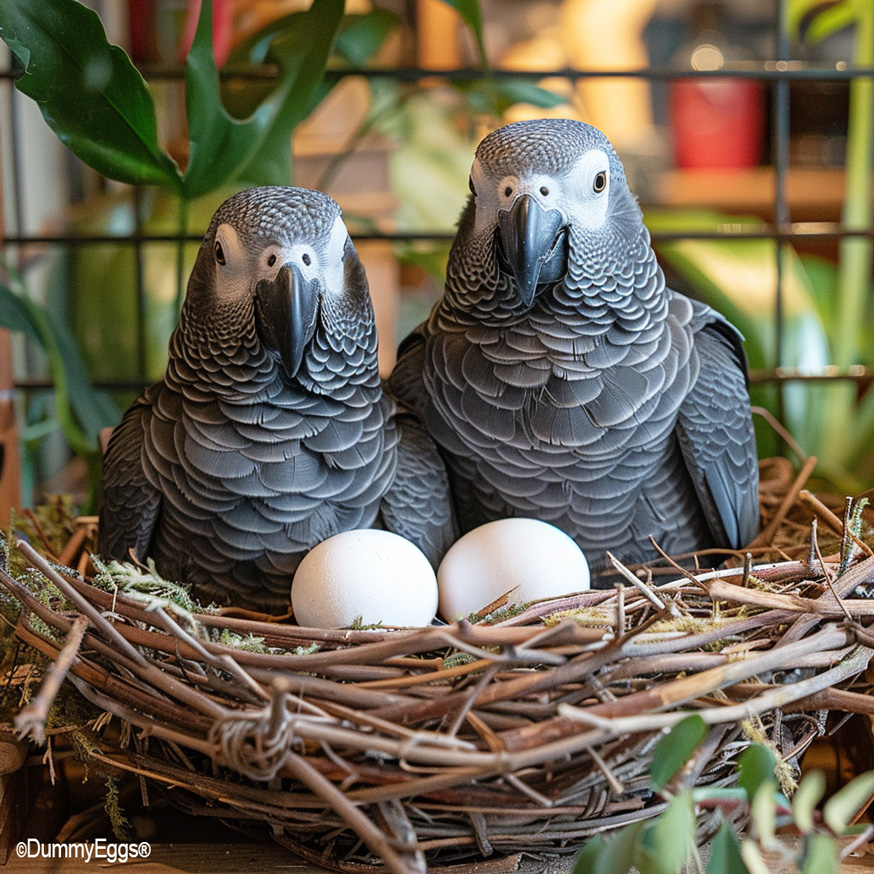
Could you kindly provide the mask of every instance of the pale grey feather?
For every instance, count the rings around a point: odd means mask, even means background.
[[[575,538],[597,568],[608,549],[630,562],[654,557],[650,535],[667,551],[680,552],[711,546],[738,548],[751,539],[758,527],[757,466],[740,338],[719,314],[668,289],[617,155],[603,134],[586,125],[563,119],[512,124],[491,134],[479,145],[472,175],[475,191],[462,215],[449,260],[445,293],[427,320],[403,347],[391,384],[395,393],[418,411],[448,463],[461,531],[506,516],[535,516],[557,525]],[[505,237],[523,225],[547,278],[541,282],[521,246]],[[565,218],[556,231],[556,210]]]
[[[393,402],[384,396],[377,369],[377,336],[364,270],[340,221],[339,207],[325,195],[301,189],[270,187],[242,192],[226,201],[215,214],[198,255],[178,326],[171,339],[169,364],[163,380],[145,391],[114,432],[104,462],[104,504],[101,514],[100,551],[105,558],[152,557],[162,575],[194,584],[200,596],[268,610],[287,609],[292,575],[307,550],[339,531],[378,525],[381,502],[396,478],[398,433]]]

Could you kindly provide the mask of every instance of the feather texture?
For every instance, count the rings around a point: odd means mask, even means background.
[[[531,516],[553,523],[576,539],[596,568],[604,564],[607,549],[629,562],[654,558],[650,535],[667,551],[677,553],[707,547],[742,547],[758,528],[757,468],[741,337],[718,313],[667,288],[617,155],[602,134],[589,126],[560,119],[512,124],[489,135],[478,148],[471,179],[475,190],[462,216],[450,256],[445,293],[427,320],[403,346],[390,384],[402,400],[417,409],[447,460],[461,531],[504,516]],[[568,255],[563,277],[540,284],[526,306],[512,270],[499,259],[503,230],[497,216],[525,196],[541,208],[563,212]]]
[[[286,610],[293,573],[309,548],[341,531],[381,524],[380,505],[397,477],[398,439],[394,402],[384,395],[377,371],[377,338],[366,278],[340,218],[339,207],[327,196],[299,189],[263,188],[237,194],[218,209],[199,252],[179,324],[171,339],[169,364],[163,380],[146,390],[115,429],[104,460],[104,500],[100,523],[100,553],[106,558],[153,557],[161,574],[193,584],[201,596],[260,609]],[[293,374],[282,340],[291,330],[305,339],[298,368]],[[409,529],[403,501],[395,500],[392,519]],[[316,314],[312,326],[293,307],[295,301]],[[420,505],[433,497],[422,483],[416,498]],[[256,313],[255,288],[263,299],[261,317]],[[288,289],[303,289],[300,298],[286,299]],[[263,313],[272,314],[275,324],[262,326]],[[435,557],[447,547],[426,545]],[[279,283],[279,271],[289,271]]]

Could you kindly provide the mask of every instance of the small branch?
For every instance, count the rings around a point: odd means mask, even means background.
[[[791,486],[782,500],[775,515],[771,521],[754,539],[746,548],[755,547],[761,545],[770,545],[779,527],[795,503],[816,466],[817,460],[816,456],[810,456],[806,460]]]
[[[587,749],[597,767],[601,771],[614,794],[621,797],[625,791],[625,787],[598,753],[594,746]]]
[[[799,500],[815,513],[817,517],[829,527],[835,534],[843,536],[844,530],[841,520],[824,504],[813,494],[806,490],[801,490],[798,496]],[[874,550],[859,538],[851,533],[852,541],[869,556],[874,555]]]
[[[649,539],[653,546],[665,561],[666,561],[678,572],[688,580],[696,584],[699,582],[698,578],[688,570],[680,565],[660,547],[655,538],[650,535]]]
[[[751,406],[751,413],[758,415],[766,421],[789,447],[797,457],[803,463],[807,461],[809,457],[804,451],[788,430],[780,423],[772,413],[765,408],[760,406]]]
[[[41,556],[26,542],[19,538],[17,545],[27,560],[56,586],[60,592],[91,620],[92,624],[117,646],[126,655],[139,665],[144,666],[148,665],[146,658],[122,636],[114,626],[82,595],[66,580]]]
[[[847,619],[851,622],[853,621],[849,611],[841,598],[836,591],[829,572],[823,559],[818,542],[818,538],[814,536],[813,541],[813,547],[818,561],[821,567],[827,585]]]
[[[620,574],[625,579],[641,591],[646,598],[660,611],[664,611],[667,608],[665,602],[655,594],[651,588],[636,576],[609,551],[607,551],[607,556],[613,566]]]
[[[625,587],[618,583],[615,587],[617,593],[616,616],[616,635],[618,639],[623,636],[625,632],[626,619],[625,608]]]
[[[38,744],[45,744],[45,728],[50,708],[81,646],[85,631],[89,623],[88,618],[80,615],[74,622],[65,642],[56,659],[48,667],[38,694],[13,720],[20,739],[28,735]]]
[[[848,496],[845,500],[845,507],[842,525],[842,531],[840,553],[840,566],[839,575],[844,571],[849,564],[852,558],[851,531],[853,499]]]
[[[58,557],[58,563],[65,566],[70,567],[73,561],[79,553],[89,533],[89,526],[80,524]]]
[[[410,870],[402,858],[389,843],[385,835],[354,805],[350,802],[342,792],[308,763],[306,759],[289,750],[285,762],[285,767],[289,773],[305,785],[341,817],[385,864],[388,870],[396,874],[410,874]]]
[[[58,558],[54,555],[54,550],[44,530],[35,515],[31,510],[26,508],[23,512],[33,526],[38,538],[49,555],[55,560]]]

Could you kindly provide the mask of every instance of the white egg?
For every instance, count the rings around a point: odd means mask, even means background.
[[[430,624],[436,613],[438,594],[435,574],[425,555],[413,543],[398,535],[384,530],[362,529],[337,534],[317,545],[305,557],[294,575],[291,592],[292,604],[295,619],[301,626],[327,628],[346,628],[360,619],[364,625],[419,627]]]
[[[590,588],[590,575],[587,560],[577,544],[561,530],[545,522],[524,518],[510,518],[487,523],[467,533],[449,549],[438,569],[439,609],[442,616],[450,622],[477,612],[509,592],[509,604],[519,603],[576,593]]]

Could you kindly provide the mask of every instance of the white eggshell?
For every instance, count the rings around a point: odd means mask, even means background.
[[[590,575],[587,560],[577,544],[561,530],[545,522],[524,518],[508,518],[485,524],[467,533],[449,549],[438,569],[439,609],[442,616],[450,621],[478,612],[509,591],[509,604],[525,602],[576,593],[590,588]]]
[[[345,628],[359,619],[366,625],[418,627],[430,624],[436,613],[438,594],[435,574],[425,555],[413,543],[398,535],[384,530],[362,529],[337,534],[317,545],[305,557],[294,575],[291,592],[294,616],[299,625],[310,627]]]

